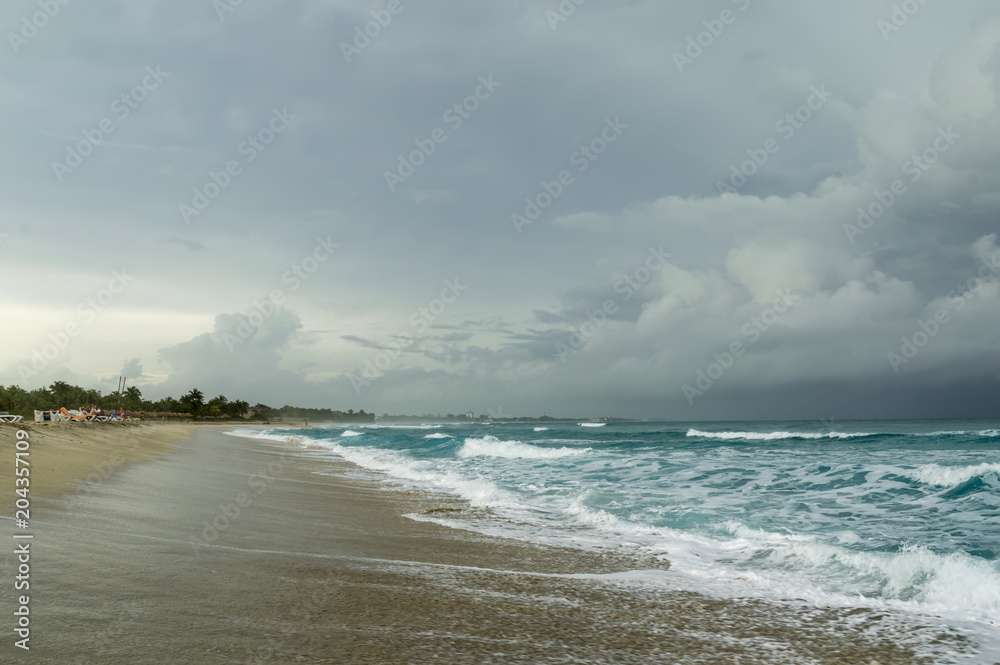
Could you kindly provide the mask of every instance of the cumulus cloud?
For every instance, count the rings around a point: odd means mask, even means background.
[[[293,388],[301,395],[301,387],[306,385],[304,379],[284,366],[281,352],[288,349],[302,325],[299,316],[285,309],[278,309],[271,315],[262,319],[257,325],[252,325],[245,314],[221,314],[216,317],[213,330],[171,347],[160,349],[159,356],[170,369],[169,378],[157,389],[176,394],[196,386],[207,392],[242,390],[251,393],[266,392],[275,396],[280,392],[270,387]]]

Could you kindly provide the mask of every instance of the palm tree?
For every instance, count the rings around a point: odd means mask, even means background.
[[[246,401],[240,400],[235,400],[228,403],[227,412],[231,417],[244,417],[251,406]]]
[[[179,401],[182,408],[194,416],[199,416],[204,406],[204,396],[202,392],[194,387],[190,392],[184,395]]]
[[[140,390],[135,386],[130,386],[125,391],[123,396],[126,406],[131,410],[137,409],[141,407],[141,403],[142,395]]]

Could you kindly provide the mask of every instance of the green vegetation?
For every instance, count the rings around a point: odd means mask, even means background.
[[[251,407],[248,402],[241,400],[230,400],[222,394],[205,402],[204,394],[196,387],[178,399],[170,397],[155,401],[143,399],[140,389],[134,386],[128,388],[120,395],[116,390],[103,395],[97,390],[83,388],[57,380],[51,386],[28,391],[16,386],[5,387],[0,384],[0,410],[32,419],[34,410],[57,410],[63,406],[69,409],[88,408],[95,405],[108,412],[116,409],[120,405],[133,414],[140,412],[167,414],[185,414],[197,418],[250,418],[256,420],[300,418],[316,421],[374,422],[374,414],[350,410],[346,413],[329,409],[314,409],[286,406],[276,409],[261,404]]]

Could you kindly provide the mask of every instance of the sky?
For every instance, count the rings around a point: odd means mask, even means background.
[[[2,13],[0,209],[0,384],[34,388],[60,380],[113,391],[122,373],[150,399],[199,390],[255,402],[387,412],[678,419],[821,419],[1000,417],[1000,6],[989,0],[844,0],[834,3],[751,0],[512,0],[462,3],[425,0],[196,1],[11,0]]]

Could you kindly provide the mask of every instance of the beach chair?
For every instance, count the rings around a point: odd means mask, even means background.
[[[83,410],[67,410],[64,406],[59,410],[68,420],[76,422],[83,421],[91,421],[95,417]]]
[[[11,423],[18,423],[22,421],[23,417],[19,415],[12,415],[6,412],[0,412],[0,422]]]

